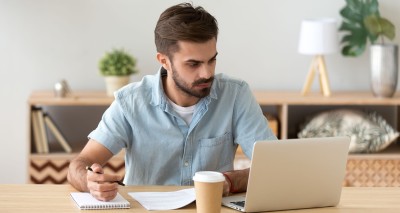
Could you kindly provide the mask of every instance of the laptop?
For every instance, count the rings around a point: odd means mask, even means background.
[[[223,198],[222,205],[244,212],[255,212],[310,208],[334,206],[339,203],[341,194],[342,186],[345,174],[350,141],[350,137],[326,137],[324,138],[314,138],[292,139],[269,141],[258,141],[254,144],[251,164],[246,195],[240,194]]]

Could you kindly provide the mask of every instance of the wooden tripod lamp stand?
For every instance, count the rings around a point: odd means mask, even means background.
[[[313,57],[308,74],[301,94],[304,96],[310,91],[314,77],[317,73],[319,76],[319,82],[321,91],[324,96],[330,96],[331,94],[326,66],[324,58],[324,55],[333,53],[337,51],[338,47],[338,36],[336,22],[334,19],[307,19],[309,20],[302,20],[299,47],[299,53],[309,55],[314,55],[314,59]]]
[[[324,57],[323,55],[316,55],[312,60],[308,74],[301,94],[304,96],[305,95],[310,91],[311,87],[314,77],[314,75],[319,74],[319,79],[320,87],[321,91],[324,96],[330,96],[331,94],[330,86],[329,85],[329,81],[327,73],[326,68]]]

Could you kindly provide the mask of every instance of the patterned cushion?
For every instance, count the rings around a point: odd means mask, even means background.
[[[334,110],[320,113],[308,119],[308,120],[303,126],[298,134],[298,138],[319,137],[342,136],[350,136],[351,140],[349,152],[352,153],[368,153],[381,151],[391,144],[399,136],[399,132],[395,130],[380,116],[376,112],[369,113],[365,113],[361,111],[343,109]]]

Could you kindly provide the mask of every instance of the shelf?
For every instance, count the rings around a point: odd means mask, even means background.
[[[390,105],[395,106],[400,105],[400,94],[396,94],[393,98],[378,98],[373,96],[371,92],[362,91],[356,92],[348,92],[344,91],[340,92],[334,92],[330,97],[326,97],[319,93],[311,93],[305,96],[301,96],[300,92],[286,91],[254,91],[253,93],[256,99],[260,105]]]
[[[400,160],[400,145],[393,143],[395,144],[392,144],[384,150],[380,152],[376,153],[365,153],[349,154],[349,159],[391,159]]]
[[[28,104],[32,106],[33,105],[40,106],[44,105],[49,106],[107,106],[111,104],[114,99],[114,97],[107,96],[104,91],[75,91],[67,97],[61,98],[56,98],[53,92],[47,91],[37,91],[32,93],[28,100]]]
[[[256,99],[260,105],[394,105],[392,106],[400,105],[400,95],[396,94],[393,98],[378,98],[373,96],[371,92],[334,92],[331,97],[326,97],[319,93],[311,93],[305,96],[301,96],[300,92],[286,91],[253,91]],[[110,105],[114,99],[114,97],[108,97],[104,91],[77,91],[72,93],[72,95],[64,98],[55,98],[53,92],[47,91],[37,91],[32,93],[28,100],[28,104],[33,105],[56,105],[66,106],[70,105],[75,106],[95,105],[104,106]]]

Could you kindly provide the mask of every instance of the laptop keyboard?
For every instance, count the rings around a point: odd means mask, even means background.
[[[235,202],[230,202],[233,204],[243,207],[245,206],[245,201],[239,201]]]

